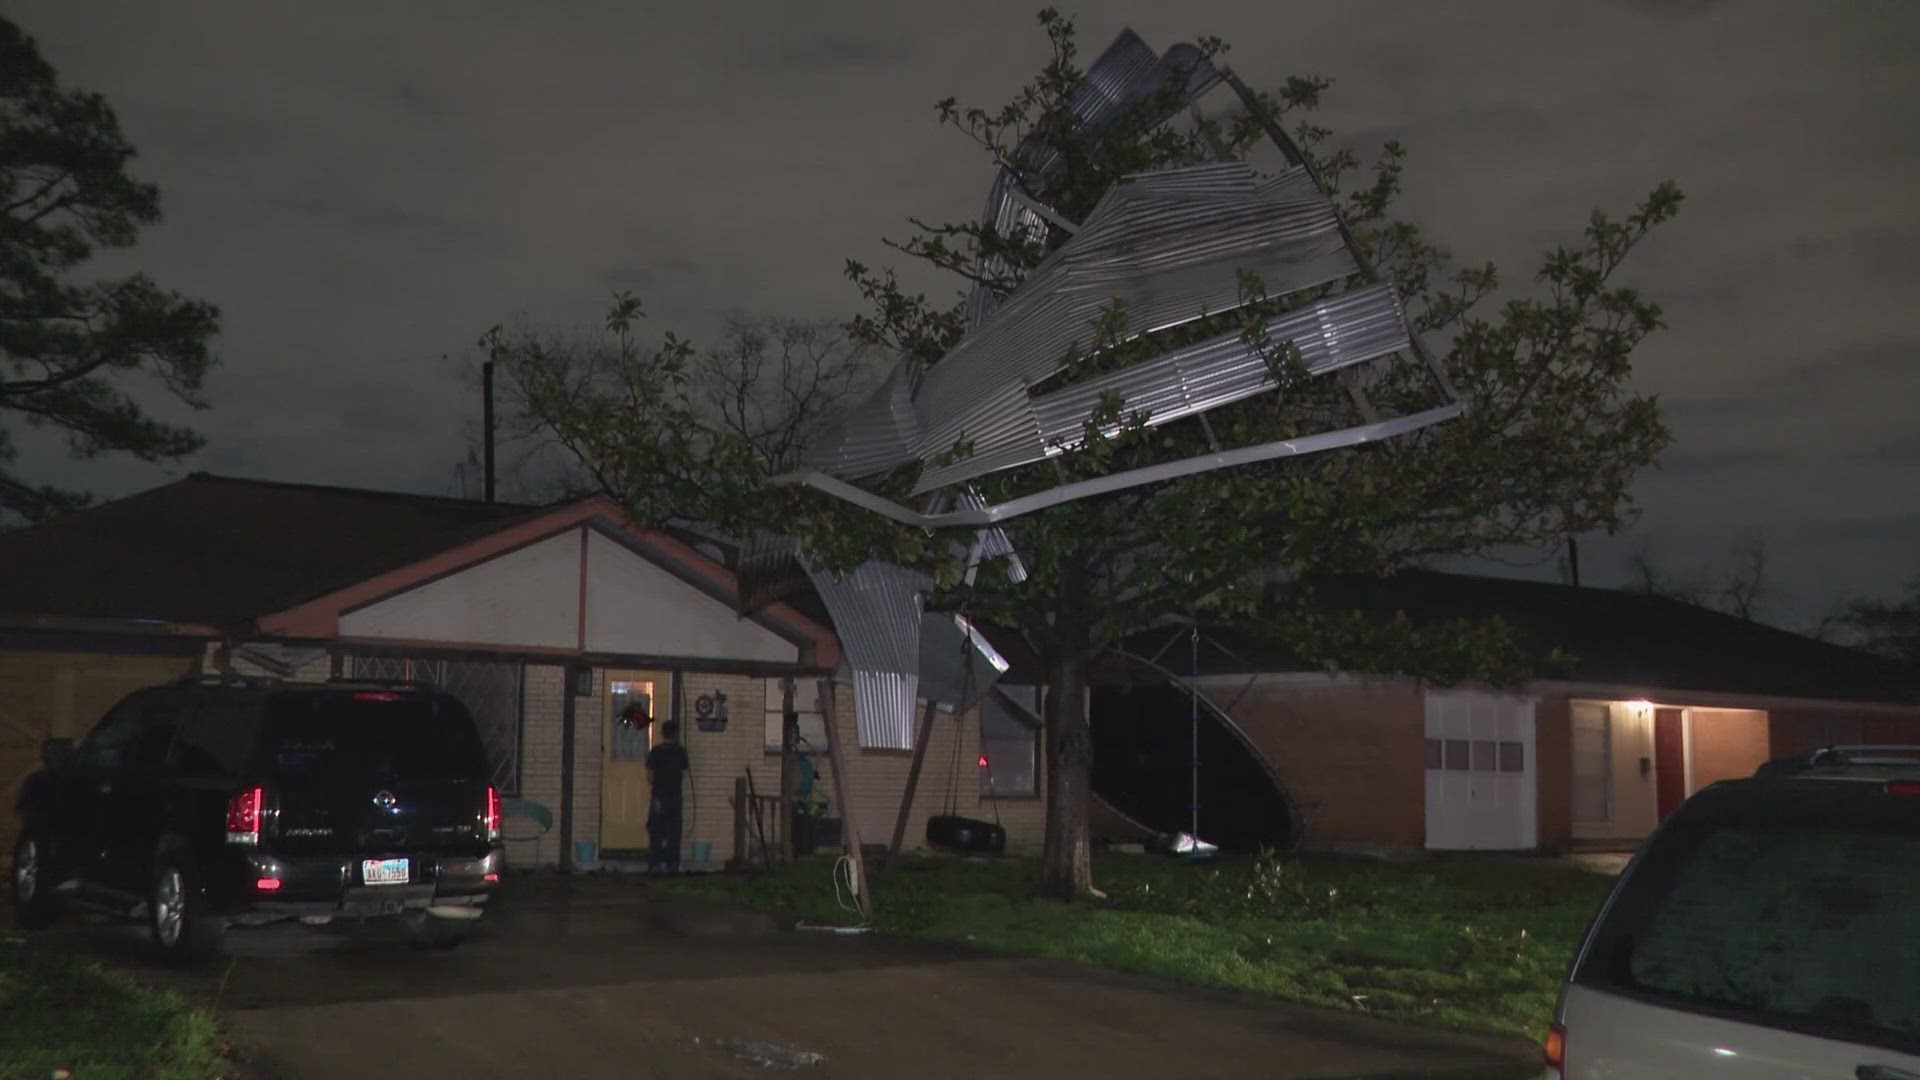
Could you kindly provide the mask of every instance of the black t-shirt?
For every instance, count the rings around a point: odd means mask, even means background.
[[[689,766],[689,760],[683,746],[676,742],[666,742],[651,748],[647,758],[647,765],[652,777],[653,795],[666,799],[681,799],[683,777]]]

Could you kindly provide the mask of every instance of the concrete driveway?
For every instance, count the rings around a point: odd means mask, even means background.
[[[738,1078],[789,1070],[813,1077],[1186,1077],[1341,1078],[1454,1077],[1490,1080],[1538,1076],[1538,1052],[1525,1042],[1440,1033],[1046,962],[1002,959],[899,941],[773,929],[754,918],[677,910],[640,899],[503,901],[482,934],[454,953],[424,953],[312,931],[235,932],[229,957],[202,968],[179,970],[152,965],[131,933],[106,926],[55,931],[48,945],[98,954],[215,1005],[240,1043],[251,1073],[262,1080],[327,1080],[373,1076],[467,1080],[491,1077]]]

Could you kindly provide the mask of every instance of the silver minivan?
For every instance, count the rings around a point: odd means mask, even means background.
[[[1595,918],[1563,988],[1546,1049],[1550,1080],[1920,1080],[1920,747],[1832,747],[1801,760],[1769,763],[1755,778],[1717,783],[1690,798],[1644,844]]]

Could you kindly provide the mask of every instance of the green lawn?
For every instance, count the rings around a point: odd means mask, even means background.
[[[223,1052],[222,1038],[211,1015],[192,1007],[173,994],[150,990],[101,967],[21,945],[14,939],[0,936],[0,1079],[45,1080],[65,1068],[78,1080],[208,1080],[233,1074]]]
[[[1105,901],[1072,906],[1033,898],[1038,866],[1033,861],[918,860],[872,875],[877,929],[1019,955],[1065,959],[1426,1024],[1541,1037],[1577,939],[1611,886],[1611,878],[1547,859],[1440,857],[1392,863],[1358,859],[1249,859],[1202,864],[1124,855],[1096,861],[1096,881],[1109,896]],[[767,875],[694,877],[654,881],[658,888],[774,911],[803,920],[840,923],[855,921],[835,903],[828,862],[808,862]]]

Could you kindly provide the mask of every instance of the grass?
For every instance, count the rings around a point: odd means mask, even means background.
[[[1034,861],[917,860],[871,875],[877,928],[923,939],[967,945],[1003,953],[1061,959],[1430,1025],[1541,1038],[1572,952],[1613,879],[1556,861],[1524,858],[1435,857],[1397,863],[1335,858],[1279,859],[1266,857],[1202,864],[1122,856],[1096,860],[1095,879],[1109,899],[1074,906],[1034,898],[1039,869]],[[654,883],[660,888],[821,922],[852,922],[833,897],[828,864],[816,861],[757,876],[694,877]]]
[[[0,937],[0,1079],[45,1080],[65,1068],[78,1080],[121,1078],[145,1080],[205,1080],[234,1075],[212,1014],[193,1007],[175,994],[149,989],[102,967],[24,946],[15,939]]]

